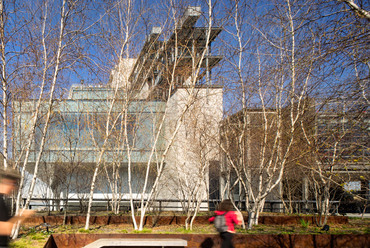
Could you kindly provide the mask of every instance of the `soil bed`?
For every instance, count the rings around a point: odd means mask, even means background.
[[[295,225],[303,223],[301,222],[310,223],[317,223],[317,219],[315,216],[305,215],[290,215],[264,214],[259,217],[259,224],[274,225]],[[144,227],[152,227],[164,225],[184,224],[186,217],[176,213],[168,214],[161,216],[151,215],[145,216],[144,223]],[[104,215],[99,215],[91,216],[90,221],[90,225],[128,224],[132,224],[132,217],[128,215],[111,215],[108,214]],[[43,223],[47,223],[51,225],[63,225],[63,216],[57,215],[39,215],[34,217],[29,218],[26,223],[28,225],[39,225]],[[66,224],[77,225],[83,225],[86,221],[86,217],[77,215],[73,216],[66,216]],[[348,224],[348,217],[344,216],[328,216],[328,224]],[[194,223],[197,224],[209,224],[208,220],[212,215],[204,215],[197,216]],[[244,220],[247,222],[248,216],[244,214]],[[138,223],[141,219],[137,217],[136,219]]]
[[[263,248],[267,247],[274,248],[288,247],[301,248],[319,247],[342,248],[346,247],[350,248],[357,247],[366,247],[369,243],[368,235],[361,235],[349,234],[345,235],[331,234],[324,234],[320,235],[316,234],[252,234],[246,235],[240,234],[236,234],[233,239],[234,246],[238,248]],[[208,247],[206,248],[219,247],[221,242],[219,235],[215,234],[73,234],[67,235],[63,234],[51,235],[44,248],[68,248],[72,247],[79,248],[91,243],[99,239],[177,239],[182,239],[187,241],[187,248]]]
[[[181,218],[176,221],[172,221],[171,225],[158,223],[154,226],[148,223],[142,232],[134,230],[133,225],[129,223],[108,223],[92,224],[89,230],[84,230],[84,222],[81,224],[69,224],[64,226],[54,223],[49,223],[50,226],[41,225],[35,222],[29,221],[26,225],[22,227],[20,238],[12,242],[12,247],[43,247],[50,235],[55,234],[136,234],[151,234],[165,234],[169,235],[180,234],[198,234],[195,236],[203,235],[210,236],[212,242],[217,243],[218,239],[217,233],[213,226],[202,220],[207,220],[209,216],[198,216],[200,221],[195,223],[192,231],[184,230],[184,223]],[[300,235],[307,234],[311,235],[311,239],[317,239],[312,237],[327,235],[337,235],[329,237],[336,240],[338,235],[352,236],[355,235],[360,235],[362,240],[370,235],[370,219],[346,218],[347,222],[343,224],[333,223],[329,224],[331,229],[327,232],[321,231],[321,228],[310,221],[306,221],[302,222],[296,218],[294,223],[266,224],[260,224],[251,230],[237,229],[239,235],[276,235],[287,235],[287,239],[294,237],[288,235]],[[288,217],[298,217],[301,219],[308,216],[297,216],[293,215]],[[353,240],[360,239],[356,236],[353,236]],[[167,215],[165,219],[172,216]],[[36,216],[38,218],[47,216]],[[277,216],[285,217],[281,215],[274,215]],[[238,239],[243,240],[243,238]]]

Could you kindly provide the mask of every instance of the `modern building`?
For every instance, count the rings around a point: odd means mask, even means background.
[[[224,119],[221,126],[221,143],[223,154],[220,190],[227,198],[229,190],[232,194],[233,199],[239,202],[242,209],[246,207],[247,202],[254,202],[253,198],[257,196],[260,191],[263,195],[266,188],[269,184],[268,179],[274,182],[278,176],[279,166],[275,167],[276,172],[272,172],[274,166],[278,163],[277,148],[274,141],[279,134],[277,126],[278,116],[276,109],[248,109],[246,108]],[[267,196],[266,201],[278,201],[280,198],[281,183]],[[273,211],[277,211],[281,206],[275,203]],[[271,173],[271,177],[266,176],[269,171]],[[268,202],[265,206],[271,209]],[[253,186],[250,189],[249,185]]]
[[[208,168],[209,164],[219,160],[219,125],[223,112],[222,88],[213,83],[210,76],[212,68],[217,65],[222,57],[211,55],[209,47],[222,29],[214,27],[210,29],[194,26],[201,15],[201,7],[188,7],[169,39],[164,41],[160,40],[161,28],[153,28],[138,57],[121,59],[112,72],[109,82],[105,86],[95,87],[84,85],[71,87],[68,98],[55,100],[52,107],[52,115],[47,134],[46,144],[43,150],[38,177],[49,185],[52,192],[47,196],[76,197],[84,199],[89,192],[93,169],[100,165],[95,197],[112,197],[113,192],[121,193],[120,198],[127,199],[131,196],[137,199],[150,193],[152,186],[158,184],[154,193],[156,199],[178,200],[183,201],[193,197],[202,200],[207,200],[209,185]],[[36,100],[15,101],[13,105],[14,119],[14,157],[22,155],[26,141],[30,134],[30,122],[36,107]],[[33,167],[40,149],[41,131],[45,123],[44,115],[49,107],[44,103],[39,119],[27,167],[29,172],[33,174]],[[180,207],[182,203],[170,203],[175,207]],[[192,195],[195,186],[196,196]],[[158,173],[162,176],[156,181]],[[131,182],[131,190],[127,185]]]
[[[355,101],[346,101],[342,99],[336,99],[327,104],[326,108],[321,110],[316,117],[316,124],[319,147],[320,160],[323,166],[327,168],[331,168],[334,175],[334,180],[342,185],[343,194],[335,197],[343,203],[339,210],[343,212],[359,212],[365,210],[370,211],[365,207],[370,197],[370,117],[367,104],[360,100]]]
[[[284,200],[287,205],[291,204],[293,211],[303,211],[307,206],[315,208],[312,184],[308,181],[313,181],[311,170],[319,171],[319,167],[325,173],[332,175],[331,190],[332,196],[331,200],[339,201],[339,210],[348,203],[355,204],[354,197],[365,203],[370,197],[369,128],[369,115],[366,104],[358,105],[349,102],[335,101],[324,105],[325,108],[316,109],[313,99],[307,102],[307,107],[300,119],[300,126],[295,129],[294,140],[288,156],[290,162],[286,164],[284,176],[280,184],[267,196],[265,208],[275,210],[267,203]],[[240,169],[245,181],[251,180],[256,187],[251,190],[257,190],[258,180],[258,175],[269,167],[261,165],[261,161],[270,162],[272,152],[277,152],[273,147],[273,140],[277,133],[276,123],[278,116],[278,111],[274,109],[258,109],[244,109],[224,119],[221,128],[221,143],[224,148],[223,164],[222,181],[221,186],[228,187],[227,191],[221,188],[221,192],[227,192],[231,188],[236,200],[245,201],[245,190],[241,182],[236,183],[235,167]],[[283,150],[285,146],[284,136],[289,132],[288,118],[285,113],[291,108],[287,107],[281,110],[282,125],[280,130]],[[358,211],[358,209],[351,209],[347,206],[343,211]],[[312,144],[306,143],[308,138]],[[260,156],[263,151],[263,158]],[[352,202],[347,201],[352,198]],[[278,207],[278,203],[273,205]]]

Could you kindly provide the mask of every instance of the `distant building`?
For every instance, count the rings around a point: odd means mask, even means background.
[[[325,109],[320,110],[316,118],[316,123],[319,151],[323,165],[328,167],[333,165],[333,174],[335,174],[335,180],[341,182],[345,182],[343,186],[344,192],[352,192],[351,198],[357,195],[363,201],[370,200],[370,117],[367,104],[356,104],[351,101],[337,100],[329,103]],[[351,211],[358,211],[356,208]]]
[[[252,203],[252,199],[246,199],[247,195],[251,197],[251,193],[246,193],[243,183],[237,180],[237,175],[235,169],[238,168],[241,178],[246,182],[251,182],[255,197],[258,191],[258,185],[261,181],[262,188],[268,185],[258,176],[262,173],[266,179],[267,167],[271,164],[277,163],[277,149],[274,145],[274,140],[277,136],[277,122],[278,114],[275,109],[261,109],[257,108],[251,109],[246,108],[224,119],[221,126],[221,143],[224,153],[223,155],[220,188],[220,192],[227,193],[230,189],[234,199],[243,203],[239,206],[244,208],[244,203],[247,200]],[[279,185],[267,196],[266,200],[270,200],[275,201],[280,199],[280,187]],[[282,206],[276,204],[273,209],[276,211]],[[278,177],[275,172],[274,178]]]
[[[314,200],[309,188],[310,168],[316,168],[315,166],[328,170],[332,168],[333,181],[332,200],[342,200],[342,205],[346,204],[343,193],[347,191],[360,196],[362,200],[370,199],[370,185],[369,142],[370,120],[366,105],[350,106],[345,110],[343,101],[327,104],[321,109],[315,109],[312,98],[301,118],[305,128],[304,134],[300,127],[295,129],[294,143],[290,151],[288,160],[293,161],[286,165],[284,176],[280,184],[267,196],[267,201],[276,200],[295,201],[292,207],[297,211],[303,210],[302,201],[310,201]],[[236,177],[232,164],[242,166],[252,174],[252,178],[244,180],[255,180],[253,175],[257,176],[260,171],[254,171],[255,164],[262,161],[260,156],[264,135],[264,123],[268,123],[267,138],[272,139],[276,134],[276,125],[277,111],[273,109],[244,109],[222,120],[221,129],[221,143],[227,151],[223,154],[220,192],[226,192],[225,187],[231,188],[236,200],[244,201],[245,192],[239,181],[237,185],[227,185],[225,177],[231,176],[231,183]],[[284,148],[284,138],[288,125],[287,107],[282,110],[282,138]],[[264,151],[265,161],[269,161],[270,155],[273,150],[272,146],[274,142],[270,140]],[[312,141],[311,147],[307,143],[306,137]],[[313,159],[314,153],[317,159]],[[265,207],[270,208],[269,203]],[[318,161],[319,165],[314,165]],[[338,189],[342,194],[338,193]]]
[[[207,28],[194,26],[201,14],[200,7],[189,7],[176,28],[176,32],[166,41],[159,41],[161,28],[154,28],[147,39],[138,58],[122,59],[112,70],[108,85],[100,87],[93,87],[86,85],[72,86],[67,99],[56,100],[52,105],[53,113],[43,154],[39,177],[54,190],[49,196],[67,196],[84,198],[89,191],[92,172],[103,146],[105,151],[102,159],[99,185],[96,189],[96,197],[112,197],[104,172],[114,164],[119,164],[119,176],[121,180],[121,189],[124,199],[128,197],[127,174],[128,165],[132,166],[133,178],[133,195],[139,197],[142,189],[149,157],[151,162],[149,189],[153,183],[162,154],[166,152],[165,165],[156,199],[183,199],[182,191],[178,186],[178,182],[188,176],[191,184],[201,176],[201,199],[206,201],[208,192],[208,167],[201,175],[196,169],[201,164],[208,164],[219,160],[219,151],[217,147],[219,136],[218,124],[222,118],[223,111],[222,88],[211,84],[210,70],[220,61],[222,57],[211,55],[208,48],[222,30],[216,27],[211,29],[211,36],[207,39]],[[15,101],[13,105],[14,119],[14,156],[20,155],[29,133],[30,121],[35,108],[35,100]],[[39,147],[43,122],[40,118],[28,164],[28,170],[31,174]],[[192,78],[192,68],[193,64],[200,68],[200,75],[196,78]],[[106,118],[111,118],[110,134],[107,140]],[[176,137],[172,138],[174,131],[178,130]],[[176,68],[174,75],[169,68]],[[166,119],[161,127],[162,118]],[[181,204],[172,204],[177,208]],[[200,146],[206,142],[205,147]]]

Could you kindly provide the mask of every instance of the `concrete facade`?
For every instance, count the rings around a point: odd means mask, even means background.
[[[49,185],[53,192],[47,197],[86,194],[92,177],[91,173],[98,160],[99,155],[103,150],[102,168],[109,168],[113,165],[119,166],[123,198],[127,200],[127,170],[129,166],[138,170],[133,174],[134,196],[140,198],[146,169],[150,166],[149,173],[150,177],[149,184],[145,192],[149,192],[159,170],[159,165],[164,161],[164,169],[156,195],[159,199],[182,200],[188,197],[182,194],[186,185],[198,185],[197,198],[201,200],[207,200],[209,184],[208,169],[210,161],[219,161],[219,126],[223,113],[222,88],[211,83],[210,70],[220,61],[221,57],[211,55],[208,51],[208,47],[222,29],[212,28],[211,37],[205,43],[206,28],[193,27],[201,14],[199,7],[189,7],[177,27],[179,46],[174,46],[175,33],[166,41],[159,41],[161,29],[153,28],[152,34],[148,37],[138,58],[122,59],[112,70],[107,86],[94,87],[83,85],[71,87],[68,98],[55,100],[52,107],[52,115],[47,134],[47,140],[41,160],[42,167],[39,172],[39,178]],[[14,154],[20,155],[30,134],[31,122],[36,106],[36,100],[15,101],[13,106],[14,120]],[[43,104],[28,164],[28,171],[32,173],[42,135],[40,131],[44,125],[44,116],[49,106]],[[62,174],[71,174],[75,189],[61,193],[56,189],[68,179]],[[111,197],[111,191],[104,186],[99,186],[96,192],[97,196]],[[191,70],[195,60],[200,72],[195,78]],[[176,51],[192,45],[193,54]],[[76,187],[78,180],[84,181],[84,186]],[[102,169],[100,181],[104,181],[104,170]],[[177,64],[172,60],[177,53]],[[110,119],[110,125],[106,127],[107,119]],[[176,75],[171,75],[169,71],[174,71]],[[198,59],[199,54],[203,54],[202,58]],[[171,66],[176,70],[168,70]]]

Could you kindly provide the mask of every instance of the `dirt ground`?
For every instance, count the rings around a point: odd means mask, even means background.
[[[133,225],[129,224],[124,224],[114,225],[110,225],[92,225],[89,230],[85,230],[83,225],[50,226],[40,225],[36,226],[28,225],[22,227],[19,238],[11,242],[11,247],[43,247],[50,235],[56,233],[70,234],[79,233],[142,233],[163,234],[184,233],[195,234],[199,233],[203,234],[212,233],[217,233],[212,224],[198,224],[194,225],[192,230],[185,230],[184,224],[165,225],[153,227],[146,227],[141,232],[134,229]],[[349,223],[342,225],[330,225],[330,230],[327,232],[321,230],[321,228],[311,223],[302,223],[298,225],[260,225],[254,226],[252,230],[244,230],[241,225],[237,230],[238,233],[249,234],[318,234],[322,233],[329,234],[370,234],[370,218],[349,218]]]

